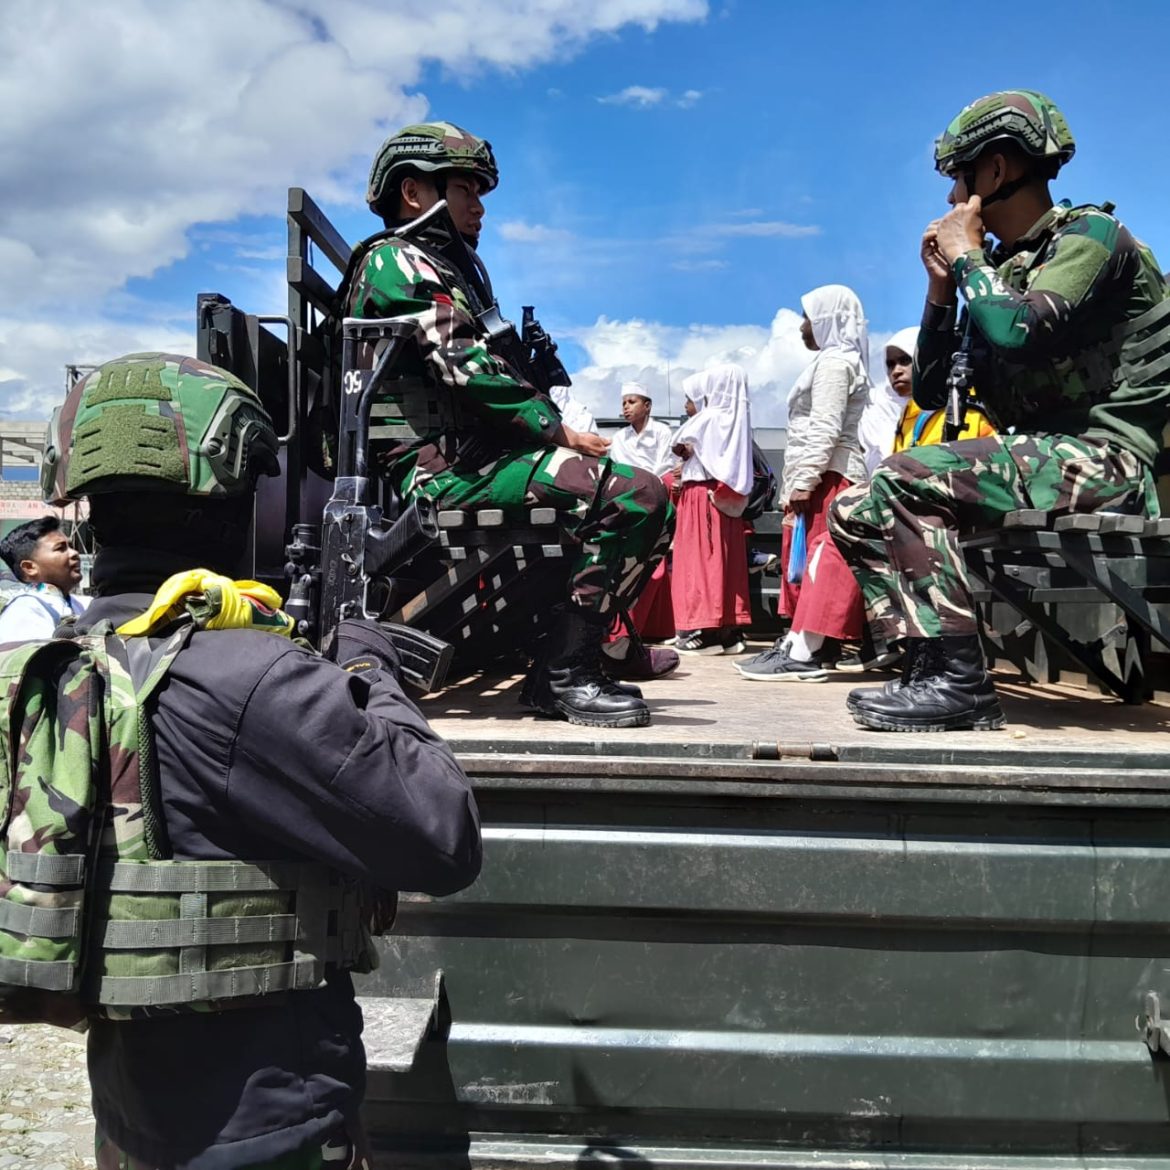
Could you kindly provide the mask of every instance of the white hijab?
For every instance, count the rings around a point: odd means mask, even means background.
[[[869,473],[872,474],[878,463],[892,452],[894,441],[901,418],[909,399],[899,395],[887,379],[870,391],[870,400],[861,417],[858,432]],[[914,356],[919,329],[912,327],[898,331],[887,342],[885,348],[887,354],[892,349]]]
[[[701,373],[695,373],[684,379],[683,388],[686,398],[694,403],[697,412],[702,410],[706,404],[707,398],[707,389]]]
[[[684,392],[695,404],[699,411],[675,431],[674,442],[689,442],[695,450],[692,459],[697,459],[706,473],[703,477],[717,479],[742,496],[749,494],[753,479],[751,416],[747,374],[741,366],[727,362],[689,376],[683,383]],[[684,480],[691,477],[684,466]]]
[[[854,393],[863,389],[867,392],[873,386],[869,374],[868,330],[861,303],[854,291],[843,285],[834,284],[817,287],[801,297],[802,308],[811,323],[813,336],[818,348],[813,360],[797,381],[789,395],[789,404],[811,384],[814,372],[820,359],[827,355],[845,359],[857,368],[861,376]]]

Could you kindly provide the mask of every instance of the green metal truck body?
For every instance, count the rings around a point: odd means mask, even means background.
[[[835,709],[842,687],[763,688],[726,680],[727,662],[701,661],[663,706],[683,720],[688,689],[735,723],[781,732],[818,727],[825,741],[785,744],[712,735],[599,744],[528,721],[507,732],[508,694],[480,698],[497,706],[438,716],[472,775],[484,820],[485,866],[479,882],[455,898],[406,900],[379,969],[360,990],[367,997],[427,996],[442,976],[440,1019],[406,1072],[382,1068],[375,1045],[366,1121],[387,1165],[538,1165],[998,1167],[1170,1166],[1170,1066],[1147,1019],[1170,994],[1166,900],[1170,887],[1170,755],[1159,745],[1163,714],[1070,694],[1055,703],[1094,725],[1069,732],[1027,724],[1029,703],[1052,710],[1042,694],[1010,699],[1013,732],[966,736],[886,736],[849,729]],[[493,725],[494,736],[474,738],[473,714]],[[1113,712],[1131,729],[1101,735]]]

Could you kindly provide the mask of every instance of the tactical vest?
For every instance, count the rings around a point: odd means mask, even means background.
[[[386,388],[378,397],[371,411],[371,439],[389,443],[391,453],[413,447],[424,441],[437,441],[444,449],[444,454],[453,461],[460,439],[475,429],[475,424],[454,387],[432,376],[414,354],[405,360],[399,373],[388,380]],[[366,255],[375,248],[388,245],[422,252],[466,312],[474,314],[475,308],[458,272],[437,250],[426,247],[417,241],[401,239],[388,232],[378,234],[358,245],[349,270],[355,274]],[[359,360],[361,370],[372,370],[382,349],[388,342],[361,346]],[[352,289],[341,290],[347,314],[351,312]]]
[[[330,969],[371,969],[376,960],[364,920],[360,886],[323,865],[284,861],[179,861],[166,859],[166,836],[160,810],[148,702],[192,632],[188,623],[163,640],[118,637],[103,623],[90,635],[22,645],[0,653],[0,1020],[73,1024],[90,1014],[124,1018],[250,1005],[257,997],[320,987]]]
[[[1055,364],[1055,372],[1062,385],[1060,401],[1052,404],[1031,403],[1033,409],[1045,410],[1075,403],[1085,409],[1106,401],[1122,383],[1136,387],[1167,380],[1170,375],[1170,295],[1135,317],[1120,321],[1106,337],[1086,346]],[[1046,243],[1030,256],[1026,264],[1016,266],[1006,274],[1002,266],[998,270],[1008,284],[1018,291],[1026,291],[1030,273],[1041,264],[1047,249]],[[1112,204],[1087,204],[1069,208],[1059,208],[1051,229],[1058,230],[1093,211],[1111,215]],[[1006,373],[1002,376],[1009,384],[1025,385],[1035,377],[1031,368],[1004,361]]]

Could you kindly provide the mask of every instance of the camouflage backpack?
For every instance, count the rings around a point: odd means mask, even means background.
[[[159,809],[148,704],[193,630],[188,621],[160,639],[118,636],[103,622],[86,634],[0,650],[0,1021],[76,1025],[93,1014],[122,1018],[249,1005],[257,996],[321,986],[328,964],[368,970],[371,962],[356,885],[322,865],[292,862],[172,861]]]

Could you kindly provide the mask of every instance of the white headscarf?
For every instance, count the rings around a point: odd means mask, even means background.
[[[861,375],[853,393],[871,389],[872,382],[869,376],[869,361],[867,325],[861,303],[855,293],[845,285],[832,284],[818,287],[800,297],[802,308],[811,323],[813,338],[818,347],[813,360],[797,380],[789,395],[789,405],[811,385],[817,365],[821,358],[829,355],[849,361]]]
[[[693,402],[697,411],[701,411],[707,403],[707,388],[702,373],[695,373],[684,379],[683,390],[686,398]]]
[[[858,433],[870,475],[880,461],[891,453],[899,424],[908,400],[896,392],[887,378],[870,392],[870,400],[861,417]],[[911,327],[898,331],[886,343],[885,350],[895,349],[913,357],[919,329]]]
[[[855,293],[845,285],[832,284],[818,287],[801,297],[802,309],[810,321],[814,339],[820,353],[831,352],[857,355],[867,376],[869,372],[869,358],[867,325],[861,303]]]
[[[690,375],[683,383],[684,392],[700,409],[675,432],[674,441],[691,443],[695,454],[684,467],[683,479],[715,478],[741,495],[749,494],[753,479],[751,416],[746,372],[740,365],[727,363]],[[696,459],[706,473],[699,477],[691,466]]]

